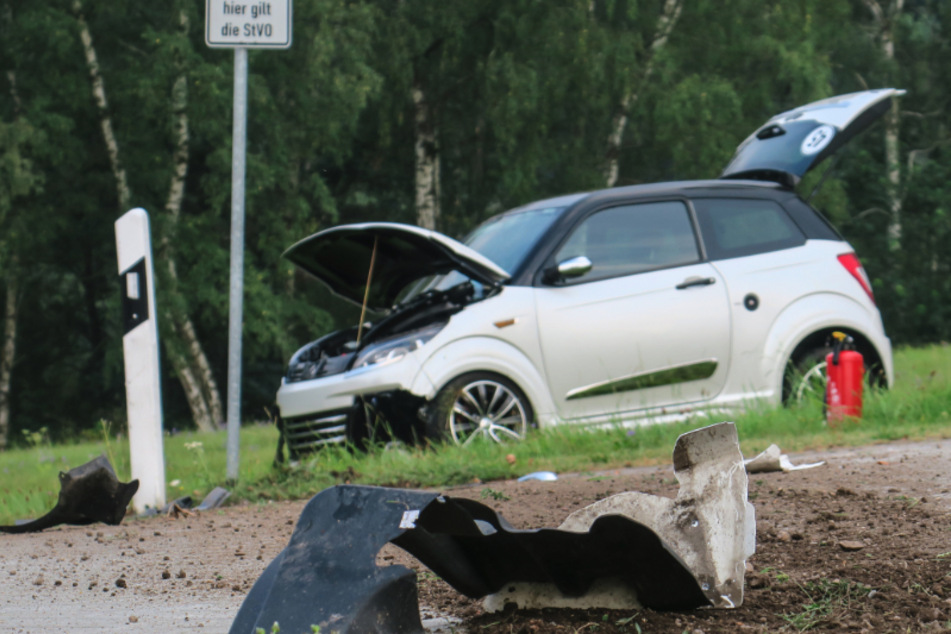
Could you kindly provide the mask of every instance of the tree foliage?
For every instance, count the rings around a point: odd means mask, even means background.
[[[937,0],[881,1],[895,45],[891,58],[882,47],[883,22],[870,8],[874,0],[737,0],[728,6],[709,0],[478,0],[450,3],[427,0],[300,0],[294,4],[294,45],[287,51],[250,51],[243,407],[249,419],[267,416],[285,361],[297,346],[358,317],[279,257],[296,240],[335,223],[369,220],[417,221],[418,93],[426,97],[430,151],[439,164],[437,229],[458,237],[491,214],[541,197],[603,187],[606,158],[616,157],[619,184],[717,176],[743,137],[774,113],[825,96],[880,86],[906,87],[899,123],[901,245],[896,251],[888,242],[890,191],[882,126],[878,124],[851,145],[835,165],[825,165],[800,186],[806,196],[822,182],[813,200],[856,246],[872,279],[888,330],[895,343],[945,340],[951,335],[949,270],[951,135],[948,124],[951,4]],[[0,287],[17,289],[17,345],[12,367],[10,436],[43,425],[65,436],[91,428],[100,417],[124,420],[121,337],[113,229],[119,202],[72,0],[0,1],[8,19],[0,21]],[[150,210],[154,234],[168,242],[178,276],[159,275],[159,301],[190,317],[220,386],[226,376],[231,163],[232,52],[204,45],[204,3],[185,0],[156,3],[84,0],[81,10],[94,42],[134,206]],[[168,427],[188,427],[192,418],[169,358],[179,342],[163,327],[165,409]],[[177,215],[166,212],[178,132],[177,97],[185,97],[189,139],[184,197]],[[620,112],[627,116],[617,149],[608,145]]]

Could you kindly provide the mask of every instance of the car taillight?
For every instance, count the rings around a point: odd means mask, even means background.
[[[846,253],[838,256],[837,259],[843,266],[858,282],[874,304],[875,301],[869,278],[855,253]]]

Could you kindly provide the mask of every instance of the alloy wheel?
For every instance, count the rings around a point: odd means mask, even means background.
[[[524,438],[529,426],[529,418],[526,405],[516,393],[498,381],[482,379],[471,382],[463,386],[456,396],[449,413],[448,428],[453,441],[458,444],[467,445],[477,438],[484,438],[497,443],[516,442]]]

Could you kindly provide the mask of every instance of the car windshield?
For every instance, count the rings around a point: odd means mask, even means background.
[[[500,266],[510,274],[519,268],[537,241],[565,207],[549,207],[517,212],[494,217],[481,224],[465,238],[464,243]]]
[[[481,224],[464,239],[463,243],[490,259],[511,274],[522,265],[536,243],[559,215],[566,207],[547,207],[509,213],[493,217]],[[448,274],[425,278],[413,285],[397,303],[403,303],[429,290],[444,290],[465,282],[468,278],[457,270]],[[474,281],[476,299],[482,296],[482,285]]]

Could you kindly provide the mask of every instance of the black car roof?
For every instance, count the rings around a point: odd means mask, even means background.
[[[620,198],[640,198],[661,197],[682,195],[692,197],[707,195],[714,196],[725,194],[734,195],[740,195],[744,192],[756,195],[761,195],[768,192],[791,192],[778,183],[770,181],[742,180],[731,181],[710,179],[710,180],[676,181],[636,185],[606,189],[593,192],[577,202],[593,203],[605,200],[614,200]]]
[[[779,183],[770,181],[706,179],[698,180],[673,181],[631,185],[577,193],[539,200],[509,210],[499,215],[506,215],[530,210],[557,207],[570,207],[580,202],[593,199],[638,196],[667,195],[690,191],[690,195],[697,195],[697,190],[709,190],[712,196],[723,190],[728,190],[732,193],[746,189],[750,191],[790,191]]]
[[[567,195],[536,201],[501,214],[506,215],[537,209],[560,207],[567,208],[547,231],[546,236],[564,234],[567,225],[573,224],[577,218],[590,212],[592,208],[610,205],[622,200],[680,197],[715,197],[727,195],[735,197],[758,196],[780,197],[795,196],[795,192],[774,181],[709,179],[664,182],[624,186]],[[514,272],[509,283],[515,285],[531,284],[533,276],[544,257],[544,249],[550,244],[548,237],[540,239],[534,253],[525,260],[519,270]]]

